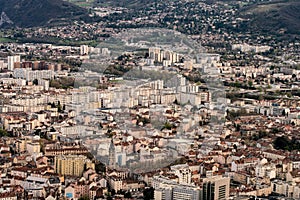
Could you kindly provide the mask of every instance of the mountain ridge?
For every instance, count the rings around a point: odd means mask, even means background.
[[[295,34],[300,34],[300,2],[291,0],[290,1],[284,0],[286,1],[277,1],[263,4],[259,4],[251,6],[240,12],[240,16],[250,19],[246,24],[246,28],[250,30],[256,31],[269,32],[277,34],[280,33],[286,33],[284,32]]]
[[[88,11],[85,9],[77,6],[68,2],[60,0],[0,0],[0,13],[5,13],[6,16],[12,21],[14,26],[21,27],[25,27],[48,26],[54,24],[65,23],[69,23],[73,20],[89,20]],[[5,23],[6,25],[9,23]]]

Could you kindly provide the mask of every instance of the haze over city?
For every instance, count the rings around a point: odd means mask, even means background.
[[[124,0],[117,1],[103,0],[0,0],[0,200],[46,199],[51,200],[143,199],[148,200],[213,200],[300,199],[300,2],[296,0]]]

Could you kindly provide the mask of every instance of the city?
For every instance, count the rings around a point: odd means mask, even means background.
[[[121,4],[103,6],[95,1],[76,2],[87,8],[94,21],[88,22],[77,20],[69,24],[25,27],[5,27],[0,29],[0,200],[37,199],[53,200],[58,199],[80,200],[85,199],[223,200],[270,199],[300,199],[300,48],[299,33],[289,33],[289,29],[280,30],[278,34],[243,31],[245,19],[239,18],[237,12],[244,6],[254,7],[258,1],[217,2],[219,3],[182,1],[166,2],[154,1],[135,9]],[[0,25],[16,23],[3,8]],[[257,5],[268,5],[264,0]]]

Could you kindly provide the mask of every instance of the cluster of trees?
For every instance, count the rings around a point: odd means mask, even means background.
[[[300,150],[300,143],[296,138],[292,137],[292,139],[287,138],[289,137],[283,136],[279,136],[281,137],[277,137],[273,142],[274,148],[278,149],[291,151],[294,150]]]
[[[256,141],[267,136],[267,132],[263,130],[261,130],[258,132],[259,133],[254,135],[253,134],[252,139]]]
[[[193,72],[195,73],[190,73],[189,75],[185,76],[186,79],[191,82],[196,83],[205,83],[205,80],[201,77],[201,73],[198,71]]]
[[[224,85],[227,86],[239,88],[248,89],[255,89],[257,88],[253,87],[253,82],[251,81],[246,82],[248,83],[238,82],[224,82]]]
[[[145,70],[133,69],[131,70],[125,74],[124,73],[124,78],[131,79],[149,79],[154,81],[155,80],[163,80],[166,84],[171,81],[174,76],[174,73],[162,73],[159,71],[149,70]]]
[[[128,67],[123,65],[116,64],[118,65],[112,65],[108,66],[108,68],[103,72],[106,74],[112,74],[118,76],[122,76],[130,70],[132,69],[132,67]]]
[[[50,80],[50,87],[54,87],[59,89],[63,88],[61,89],[66,89],[74,86],[75,79],[73,78],[75,77],[63,77],[59,79],[54,79]]]
[[[227,118],[228,120],[232,120],[236,118],[247,114],[247,112],[245,108],[243,108],[237,111],[234,111],[226,110],[227,114]]]
[[[150,200],[154,199],[154,188],[150,187],[152,188],[147,188],[143,191],[144,199],[145,200]]]

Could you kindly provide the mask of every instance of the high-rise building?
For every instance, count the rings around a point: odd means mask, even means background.
[[[203,180],[203,183],[202,200],[224,200],[228,199],[229,195],[230,182],[230,178],[228,177],[217,176],[215,177],[207,178]]]
[[[83,55],[88,55],[89,53],[89,46],[87,45],[81,45],[80,48],[80,54]]]
[[[149,49],[149,56],[152,60],[153,59],[158,62],[162,62],[163,58],[163,56],[160,48],[154,47],[150,48]]]
[[[36,79],[45,79],[49,80],[54,78],[54,72],[50,70],[33,70],[29,68],[22,68],[18,69],[14,69],[13,72],[13,76],[16,78],[26,79],[28,81],[32,81]]]
[[[12,70],[14,70],[14,66],[16,62],[19,62],[20,64],[20,56],[18,55],[14,56],[8,56],[8,70],[14,71]]]

